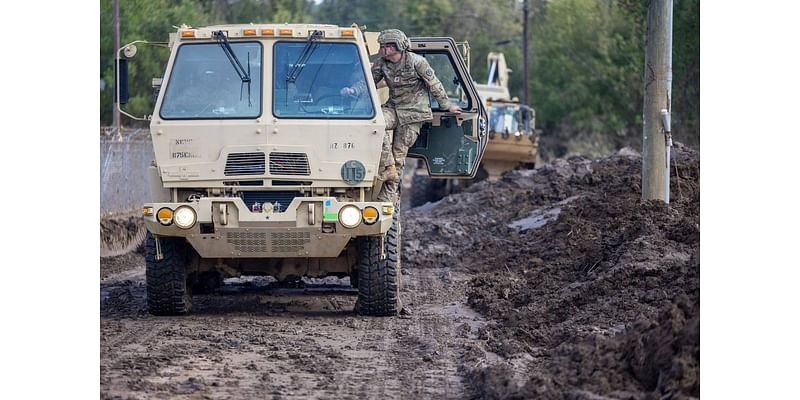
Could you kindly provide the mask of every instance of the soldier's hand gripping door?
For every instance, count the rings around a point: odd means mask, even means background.
[[[411,50],[426,59],[442,84],[452,104],[458,104],[463,112],[457,115],[440,109],[434,96],[430,96],[433,118],[432,122],[426,122],[422,127],[418,138],[414,145],[409,149],[408,156],[425,160],[430,177],[453,178],[472,178],[476,174],[488,140],[486,125],[487,114],[478,95],[466,64],[452,38],[411,38]]]

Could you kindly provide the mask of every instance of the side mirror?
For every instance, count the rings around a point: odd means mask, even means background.
[[[116,81],[115,94],[115,102],[118,102],[120,104],[127,104],[129,98],[128,89],[128,59],[117,59]]]

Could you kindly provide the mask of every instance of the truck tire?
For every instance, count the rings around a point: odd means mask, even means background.
[[[358,290],[357,311],[360,315],[373,316],[393,316],[397,314],[399,306],[400,267],[400,223],[399,216],[395,212],[390,229],[383,238],[376,236],[362,237],[359,242],[358,281]],[[383,243],[385,258],[381,259],[381,244]]]
[[[182,315],[191,312],[191,293],[186,271],[186,254],[185,243],[182,239],[165,237],[160,238],[160,246],[163,260],[156,260],[156,246],[155,239],[152,234],[148,231],[145,242],[146,278],[146,290],[148,311],[154,315]]]
[[[359,274],[358,269],[353,269],[355,270],[352,270],[349,276],[352,289],[353,288],[358,288],[358,276]]]

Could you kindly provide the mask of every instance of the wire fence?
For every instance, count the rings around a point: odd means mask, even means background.
[[[149,193],[149,185],[147,179],[147,170],[154,158],[149,129],[138,129],[124,130],[119,135],[115,129],[101,128],[100,144],[101,148],[100,167],[101,218],[113,216],[121,216],[138,212],[144,202],[148,201]]]
[[[134,250],[143,242],[146,232],[141,215],[141,207],[149,198],[149,188],[147,171],[154,158],[149,129],[124,129],[118,133],[114,128],[101,127],[100,132],[100,192],[101,197],[100,218],[100,257],[111,257],[124,254]]]

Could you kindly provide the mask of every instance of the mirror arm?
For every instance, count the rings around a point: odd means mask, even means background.
[[[127,47],[138,43],[159,45],[163,45],[163,42],[154,43],[144,40],[138,40],[120,47],[116,55],[115,60],[115,78],[116,82],[115,87],[115,101],[117,109],[121,114],[123,114],[132,119],[140,121],[148,121],[153,117],[146,115],[143,117],[138,117],[134,116],[127,112],[122,109],[120,101],[120,86],[119,82],[120,74],[119,67],[122,54]]]

